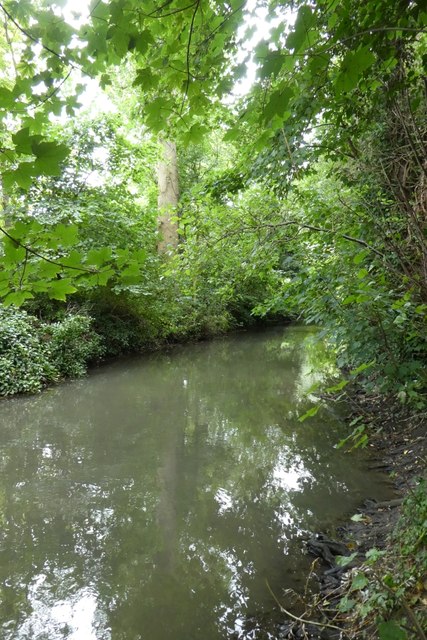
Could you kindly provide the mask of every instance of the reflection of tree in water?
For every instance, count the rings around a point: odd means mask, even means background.
[[[95,602],[96,608],[87,624],[96,626],[95,640],[139,638],[224,638],[236,618],[270,603],[264,579],[275,585],[295,586],[302,562],[296,541],[302,530],[322,525],[350,508],[345,496],[360,483],[360,471],[349,477],[348,460],[338,454],[331,463],[331,448],[340,435],[328,416],[301,424],[295,418],[306,409],[301,393],[305,372],[312,368],[301,345],[304,333],[286,332],[288,346],[280,333],[217,341],[100,370],[87,381],[65,385],[38,397],[13,400],[1,406],[1,493],[3,637],[7,639],[67,637],[67,631],[55,618],[58,602]],[[37,627],[37,610],[43,622]]]

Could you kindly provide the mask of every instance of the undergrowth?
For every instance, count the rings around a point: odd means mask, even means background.
[[[385,640],[426,640],[427,620],[427,481],[420,477],[416,486],[412,488],[404,501],[400,519],[384,551],[373,548],[368,551],[363,565],[349,574],[345,593],[338,604],[338,611],[347,615],[350,623],[350,637]]]

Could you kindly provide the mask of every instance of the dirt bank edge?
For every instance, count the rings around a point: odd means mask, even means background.
[[[426,412],[416,413],[384,397],[372,397],[355,388],[346,395],[351,410],[347,418],[349,425],[358,425],[357,434],[347,442],[349,449],[362,438],[374,455],[370,465],[389,474],[394,483],[396,497],[386,502],[366,501],[352,518],[334,531],[334,540],[348,548],[347,560],[337,557],[332,546],[333,561],[325,562],[325,554],[319,553],[307,582],[319,582],[320,592],[301,598],[292,616],[280,603],[283,620],[277,629],[276,640],[304,640],[309,639],[334,640],[338,638],[376,640],[427,640],[427,478]],[[327,548],[332,539],[329,531],[323,541]]]

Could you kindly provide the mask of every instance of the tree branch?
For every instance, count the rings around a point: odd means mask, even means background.
[[[29,32],[22,27],[15,19],[5,7],[3,3],[0,2],[0,7],[9,20],[15,25],[18,30],[30,40],[35,43],[40,45],[47,51],[61,60],[65,64],[72,66],[74,65],[63,55],[43,44],[40,40],[35,37]]]
[[[15,238],[2,227],[0,225],[0,232],[2,233],[9,239],[18,246],[25,249],[26,253],[25,261],[29,260],[28,259],[28,254],[31,254],[47,262],[55,265],[60,267],[64,269],[70,269],[93,274],[101,272],[97,269],[91,268],[79,267],[67,265],[58,261],[47,257],[28,246],[23,243]]]
[[[190,71],[190,53],[191,43],[196,15],[200,4],[200,0],[197,0],[190,24],[189,37],[188,37],[186,57],[186,67],[187,77],[185,89],[181,107],[180,114],[182,115],[183,110],[189,87],[191,74]]]
[[[158,11],[160,11],[162,7],[159,8],[152,12],[148,14],[141,11],[138,12],[145,17],[149,18],[160,19],[174,15],[185,11],[199,4],[199,0],[197,0],[191,4],[184,7],[173,10],[167,13],[159,14],[161,15],[156,15]]]
[[[301,229],[305,229],[322,233],[329,233],[346,240],[363,246],[373,253],[383,258],[387,257],[383,253],[362,239],[345,234],[338,233],[330,229],[319,227],[312,225],[306,224],[291,220],[286,222],[273,224],[274,223],[267,223],[258,225],[254,227],[244,227],[231,233],[225,234],[216,240],[216,242],[220,242],[231,235],[235,235],[242,232],[256,232],[263,228],[274,230],[289,226],[295,226]]]

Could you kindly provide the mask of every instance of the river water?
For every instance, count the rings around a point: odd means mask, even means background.
[[[85,379],[61,385],[36,396],[7,400],[0,403],[0,529],[1,639],[8,640],[209,640],[259,637],[248,631],[248,619],[275,607],[266,583],[280,596],[282,588],[302,588],[310,560],[302,552],[301,538],[308,532],[327,529],[352,512],[365,497],[381,498],[387,489],[379,476],[367,471],[366,455],[349,455],[333,447],[344,433],[342,421],[329,409],[302,423],[297,419],[312,404],[306,393],[315,381],[332,373],[323,349],[314,342],[311,329],[296,327],[230,336],[104,366]]]

